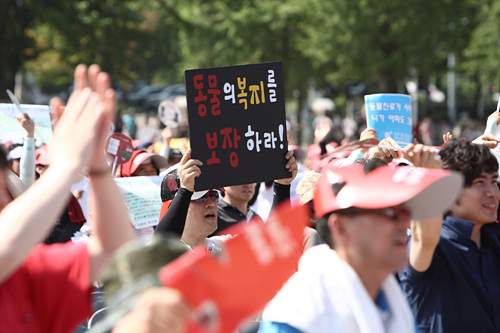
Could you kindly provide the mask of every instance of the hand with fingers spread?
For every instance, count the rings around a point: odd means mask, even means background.
[[[75,78],[74,87],[75,91],[83,92],[88,86],[98,97],[100,101],[100,107],[103,109],[96,109],[94,113],[89,115],[89,117],[101,118],[93,123],[94,146],[93,153],[88,165],[92,170],[99,171],[109,168],[105,151],[105,145],[106,139],[109,134],[110,125],[115,117],[117,103],[115,93],[111,86],[111,80],[108,74],[101,71],[100,67],[94,64],[89,67],[85,72],[85,66],[79,66],[75,71]]]
[[[49,145],[49,153],[50,159],[58,159],[64,156],[69,170],[79,171],[83,166],[88,166],[93,170],[103,170],[108,168],[104,146],[111,122],[115,115],[116,101],[114,92],[110,87],[110,79],[108,74],[101,71],[99,66],[93,65],[88,68],[84,65],[78,65],[75,70],[74,90],[65,108],[59,98],[50,101],[55,114],[55,129]]]
[[[183,156],[181,160],[177,169],[180,181],[180,186],[194,193],[195,178],[201,175],[201,171],[200,167],[204,164],[200,160],[196,159],[191,159],[191,149],[189,148]]]
[[[443,143],[442,147],[446,146],[446,145],[449,141],[453,139],[453,137],[451,133],[449,132],[445,133],[447,134],[443,134]]]
[[[422,144],[408,144],[404,149],[403,153],[403,157],[412,163],[416,167],[432,168],[437,169],[442,169],[442,162],[436,150],[430,147],[426,146]]]
[[[34,137],[35,126],[34,122],[27,113],[21,113],[16,116],[16,117],[22,127],[26,130],[27,134],[27,137],[30,138]]]
[[[500,139],[498,138],[494,135],[490,133],[485,133],[472,141],[472,143],[477,144],[481,144],[491,149],[496,148],[498,144],[500,141]]]
[[[398,152],[394,149],[388,148],[384,148],[387,147],[402,148],[390,137],[388,137],[379,142],[379,146],[371,148],[370,151],[370,158],[377,158],[381,159],[385,157],[396,158],[398,158]]]
[[[295,178],[297,174],[298,170],[298,165],[293,154],[293,151],[288,151],[285,157],[287,160],[285,167],[292,175],[291,177],[277,180],[274,181],[278,183],[285,185],[290,185]]]

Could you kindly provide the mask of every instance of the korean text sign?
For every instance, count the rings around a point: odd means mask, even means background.
[[[195,190],[200,190],[290,177],[290,173],[285,169],[287,146],[286,122],[281,62],[192,70],[185,71],[185,77],[190,139],[193,158],[203,161],[201,176],[196,179]]]
[[[17,112],[15,104],[0,104],[0,142],[3,143],[9,141],[21,141],[26,135],[26,131],[20,124],[16,117]],[[21,107],[23,111],[28,114],[35,124],[35,133],[36,145],[39,146],[43,143],[47,143],[52,134],[52,125],[49,106],[45,105],[33,105],[23,104]]]
[[[136,229],[140,229],[158,224],[158,220],[160,215],[161,203],[162,205],[159,189],[161,185],[162,177],[158,176],[141,176],[139,177],[132,177],[116,178],[115,181],[122,193],[125,202],[129,211],[132,223]]]
[[[367,126],[376,130],[378,139],[381,140],[385,138],[390,137],[396,141],[402,147],[412,142],[412,118],[411,99],[409,95],[397,94],[374,94],[372,95],[365,95]]]

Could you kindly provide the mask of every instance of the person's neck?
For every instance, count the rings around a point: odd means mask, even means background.
[[[391,273],[386,270],[372,265],[368,265],[365,263],[360,263],[352,257],[345,252],[336,250],[340,259],[344,261],[352,267],[357,274],[366,290],[374,302],[381,289],[382,285],[385,280]]]
[[[471,232],[471,240],[475,242],[478,248],[482,247],[481,246],[481,229],[483,225],[484,224],[474,223],[474,225]]]
[[[228,197],[225,197],[224,200],[225,201],[230,205],[235,207],[242,213],[246,216],[248,212],[248,202],[243,201],[239,200],[232,200]]]
[[[201,235],[201,236],[189,231],[185,229],[181,237],[181,241],[193,248],[199,245],[205,244],[206,238],[208,237]]]

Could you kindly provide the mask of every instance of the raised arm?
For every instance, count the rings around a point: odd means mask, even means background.
[[[169,208],[160,221],[154,232],[171,232],[181,237],[183,232],[190,203],[191,197],[194,192],[195,178],[201,174],[201,168],[202,162],[196,159],[191,159],[191,149],[188,149],[182,158],[177,169],[180,182],[180,187]]]
[[[15,116],[21,125],[26,131],[26,135],[23,146],[23,150],[22,155],[20,160],[20,164],[19,177],[27,186],[31,186],[35,180],[35,163],[34,140],[34,136],[35,126],[33,121],[26,112]]]
[[[92,226],[93,234],[88,241],[88,248],[91,259],[90,272],[90,282],[97,280],[101,269],[108,259],[118,247],[135,238],[134,232],[128,216],[127,209],[121,193],[114,181],[105,153],[105,142],[109,132],[111,122],[115,115],[116,105],[115,93],[110,87],[110,79],[108,74],[101,72],[97,65],[93,65],[88,69],[89,79],[87,83],[85,73],[80,73],[81,77],[75,78],[75,90],[84,90],[87,85],[93,87],[99,95],[102,102],[101,120],[89,135],[94,139],[90,144],[93,153],[90,160],[89,167],[90,202],[92,214]]]
[[[442,213],[432,218],[424,221],[420,220],[411,220],[411,228],[412,234],[409,258],[410,263],[413,268],[420,272],[424,272],[430,267],[434,253],[439,241],[442,222]],[[427,146],[420,144],[415,145],[411,144],[404,148],[403,156],[417,167],[436,168],[438,169],[442,168],[442,162],[434,150]]]
[[[104,99],[104,90],[110,97],[107,87],[100,81],[95,84],[94,89],[87,87],[86,81],[87,70],[85,66],[81,65],[75,69],[75,89],[68,102],[63,114],[60,118],[49,143],[49,156],[51,163],[44,176],[3,210],[0,215],[0,278],[0,282],[4,280],[19,267],[33,247],[39,243],[53,226],[54,221],[61,213],[67,201],[76,172],[88,165],[96,151],[97,141],[104,139],[103,127],[109,128],[109,120],[114,111],[108,99]],[[95,164],[89,164],[93,169]]]

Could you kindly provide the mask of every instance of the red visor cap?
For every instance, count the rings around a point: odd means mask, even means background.
[[[458,196],[463,185],[463,178],[461,174],[452,171],[411,167],[413,166],[393,168],[385,166],[376,169],[365,175],[362,164],[353,164],[345,167],[328,167],[323,170],[314,193],[314,206],[316,214],[319,218],[330,212],[353,207],[365,209],[377,209],[397,206],[403,204],[410,209],[412,219],[424,220],[435,216],[447,210],[455,201]],[[338,191],[336,195],[333,191]]]

